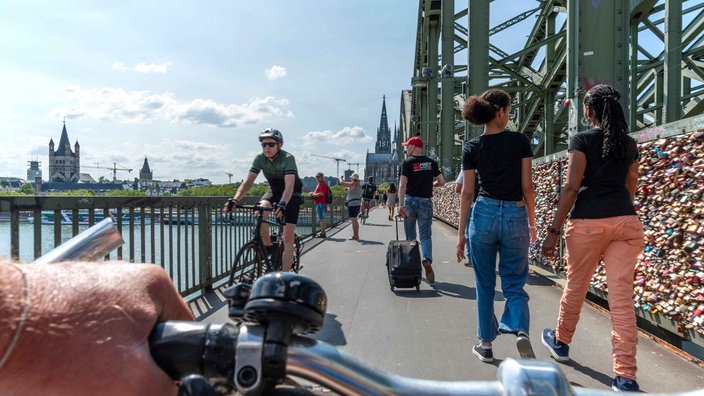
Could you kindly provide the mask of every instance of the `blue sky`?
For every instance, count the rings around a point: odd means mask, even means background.
[[[345,158],[352,162],[364,162],[367,150],[373,151],[384,94],[391,128],[398,122],[400,92],[409,88],[412,74],[418,2],[410,0],[307,0],[107,1],[64,1],[4,0],[0,17],[0,124],[0,176],[26,177],[27,161],[40,160],[45,180],[48,176],[48,144],[51,137],[58,144],[64,116],[71,143],[81,144],[81,165],[134,168],[133,173],[118,172],[118,178],[134,179],[146,156],[157,180],[207,178],[217,184],[228,182],[227,171],[234,174],[232,181],[242,180],[260,147],[256,136],[263,128],[276,127],[285,135],[284,149],[295,154],[301,176],[311,176],[320,169],[328,175],[336,174],[336,162],[310,154]],[[110,170],[81,168],[95,178],[113,176]],[[525,9],[535,7],[536,1],[504,0],[493,3],[526,4]],[[341,163],[340,173],[349,166]]]

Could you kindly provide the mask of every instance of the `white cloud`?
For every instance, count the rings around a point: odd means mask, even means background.
[[[279,78],[285,77],[287,74],[286,68],[285,68],[281,66],[273,65],[272,67],[264,71],[268,80],[275,80]]]
[[[157,73],[164,74],[167,72],[167,68],[173,63],[168,62],[163,64],[149,64],[141,63],[137,64],[134,68],[135,71],[141,73]]]
[[[366,143],[372,141],[372,137],[366,134],[363,128],[359,126],[355,126],[353,127],[346,127],[339,131],[333,132],[329,130],[321,131],[314,131],[306,133],[303,138],[305,145],[315,145],[323,142],[335,145],[342,146],[352,143]]]
[[[243,104],[222,104],[206,99],[195,99],[189,102],[179,103],[172,93],[154,93],[148,90],[138,91],[127,91],[120,88],[82,89],[78,86],[66,86],[62,90],[68,98],[76,102],[73,105],[53,110],[50,114],[53,119],[65,117],[72,119],[95,119],[106,121],[127,123],[150,122],[161,120],[176,123],[207,125],[217,127],[238,127],[259,122],[272,117],[293,117],[288,108],[288,100],[271,97],[253,98]]]
[[[116,70],[133,70],[139,73],[156,73],[163,74],[167,73],[168,67],[172,65],[172,62],[167,62],[162,64],[148,63],[141,62],[132,68],[128,67],[124,63],[120,62],[114,62],[111,67]]]

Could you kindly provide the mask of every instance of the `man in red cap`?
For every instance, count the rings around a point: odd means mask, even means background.
[[[426,278],[429,283],[434,283],[435,278],[432,266],[432,251],[431,228],[433,216],[432,188],[445,185],[445,180],[435,160],[422,154],[423,142],[420,137],[415,136],[402,143],[408,156],[401,164],[398,196],[400,205],[399,214],[404,220],[404,229],[407,240],[416,240],[416,221],[418,225],[418,233],[421,246],[422,262],[426,274]]]

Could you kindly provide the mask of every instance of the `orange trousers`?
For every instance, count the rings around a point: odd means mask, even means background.
[[[612,323],[611,339],[612,343],[613,369],[617,375],[636,380],[636,360],[637,330],[633,296],[634,271],[639,256],[643,252],[644,244],[643,226],[636,215],[595,219],[576,219],[568,221],[566,229],[567,267],[567,282],[561,298],[556,335],[557,339],[567,344],[571,342],[579,319],[581,310],[594,272],[602,257],[605,265],[608,291],[608,299]]]

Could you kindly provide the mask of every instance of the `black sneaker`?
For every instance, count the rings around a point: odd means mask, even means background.
[[[479,343],[473,347],[473,354],[478,357],[480,361],[484,362],[489,363],[493,362],[493,352],[491,347],[484,347]]]
[[[641,392],[638,384],[635,380],[626,378],[621,376],[616,376],[612,383],[612,389],[616,392]]]
[[[552,357],[557,361],[562,363],[566,363],[570,360],[569,355],[569,345],[561,342],[556,339],[555,331],[551,329],[544,329],[542,335],[542,343],[547,347],[550,352]]]
[[[523,359],[535,359],[535,355],[529,338],[527,333],[520,331],[517,334],[516,345],[519,355]]]

